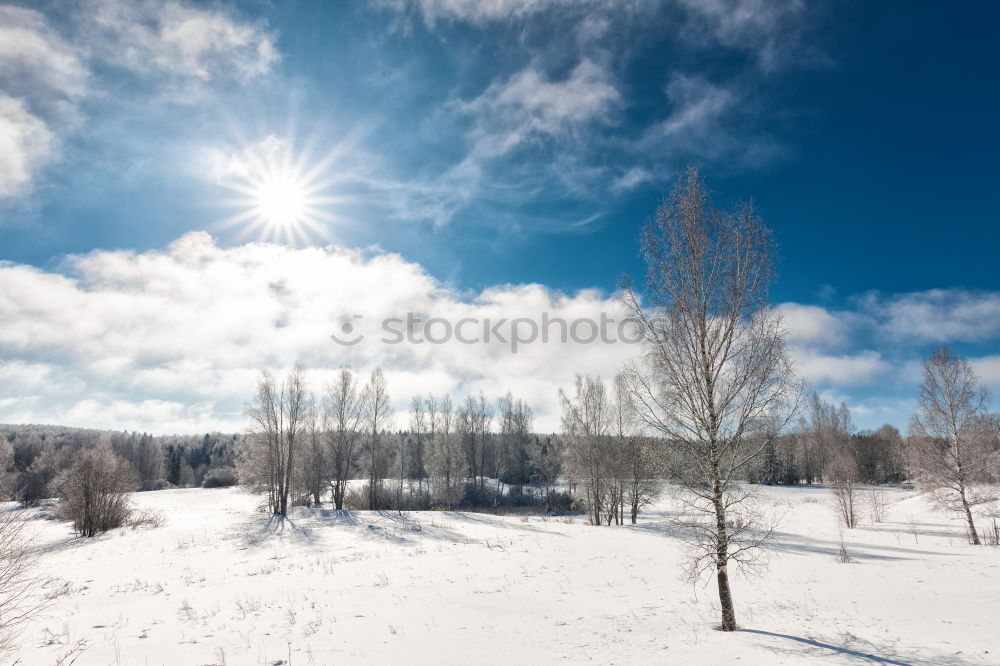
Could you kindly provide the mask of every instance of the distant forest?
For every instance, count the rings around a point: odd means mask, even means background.
[[[108,448],[117,456],[131,464],[138,476],[141,490],[155,490],[176,487],[190,487],[213,484],[213,479],[231,476],[228,472],[234,469],[237,451],[242,435],[216,432],[202,435],[180,435],[158,436],[135,432],[107,431],[47,425],[0,425],[0,488],[7,496],[27,505],[35,504],[42,499],[59,495],[52,484],[61,472],[71,467],[79,454],[86,450]]]

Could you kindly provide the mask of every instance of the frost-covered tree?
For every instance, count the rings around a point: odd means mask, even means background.
[[[494,411],[481,392],[478,397],[468,395],[458,409],[456,415],[456,428],[465,456],[465,460],[472,482],[481,490],[485,489],[487,460],[489,460],[490,440]]]
[[[332,490],[335,509],[342,510],[347,487],[360,452],[364,412],[362,398],[352,373],[347,368],[342,368],[334,381],[327,389],[324,404],[325,433],[327,448],[328,477]]]
[[[802,427],[803,435],[809,443],[813,459],[818,465],[809,475],[820,473],[823,479],[833,490],[835,506],[844,526],[851,529],[857,526],[860,475],[855,448],[855,442],[849,409],[843,401],[839,407],[822,399],[814,392],[809,401],[809,419]]]
[[[546,512],[553,509],[552,500],[555,486],[562,474],[564,457],[564,439],[556,436],[549,436],[543,441],[534,454],[533,465],[537,472],[538,480],[545,486]]]
[[[612,505],[614,479],[612,467],[614,460],[611,436],[612,420],[612,409],[605,385],[598,377],[576,375],[574,393],[570,396],[560,389],[561,419],[563,436],[566,443],[565,456],[568,472],[583,487],[589,512],[590,523],[600,526]]]
[[[802,384],[796,379],[785,346],[785,331],[778,313],[768,305],[768,290],[774,276],[775,247],[772,236],[748,203],[727,212],[715,208],[695,168],[683,175],[643,233],[641,249],[647,267],[646,288],[641,299],[627,283],[623,290],[624,303],[643,334],[644,365],[627,374],[633,404],[645,425],[679,450],[685,462],[684,485],[692,517],[688,529],[693,545],[692,573],[715,570],[725,632],[736,630],[736,617],[729,579],[729,563],[743,564],[769,532],[754,530],[752,506],[737,482],[747,467],[780,433],[798,409]]]
[[[320,506],[322,493],[328,482],[329,466],[327,460],[323,429],[322,414],[314,396],[309,396],[307,400],[301,446],[297,467],[299,478],[297,485],[305,494],[304,502]]]
[[[59,475],[55,483],[60,495],[59,514],[66,519],[72,520],[76,531],[81,537],[91,537],[124,524],[131,514],[129,494],[139,488],[139,478],[131,464],[115,456],[108,446],[79,452],[73,465]]]
[[[966,521],[971,544],[980,545],[980,539],[974,523],[973,510],[976,506],[995,501],[1000,495],[996,486],[986,483],[995,470],[1000,452],[997,446],[997,419],[988,413],[991,398],[987,387],[981,384],[968,361],[956,354],[947,346],[941,346],[923,362],[923,378],[918,395],[918,405],[911,423],[909,443],[913,466],[920,480],[945,509],[961,513]]]
[[[389,451],[392,422],[392,410],[383,371],[377,367],[372,372],[362,394],[362,406],[364,442],[368,472],[368,507],[373,510],[383,508],[384,482],[389,466]]]
[[[429,435],[429,417],[427,411],[427,405],[422,395],[416,395],[411,398],[410,420],[409,425],[412,446],[405,469],[405,477],[412,481],[417,481],[420,493],[423,489],[423,482],[427,475],[426,466],[425,446]]]
[[[431,464],[432,482],[435,501],[446,507],[452,507],[457,499],[460,491],[460,484],[464,477],[460,436],[456,432],[456,418],[450,397],[446,396],[441,399],[428,398],[429,402],[433,400],[434,409],[427,410],[437,416],[434,420],[434,434],[431,445]]]
[[[615,378],[612,399],[612,421],[611,430],[615,443],[617,462],[615,466],[621,477],[621,490],[622,512],[626,505],[629,510],[632,524],[636,524],[639,511],[656,499],[660,492],[662,472],[662,460],[654,439],[642,436],[638,426],[636,414],[631,402],[626,377],[620,372]]]
[[[497,461],[496,465],[498,480],[511,484],[511,494],[522,495],[524,483],[528,481],[528,468],[530,460],[529,448],[531,443],[533,414],[531,408],[522,399],[514,399],[509,391],[498,403],[498,432]]]
[[[286,516],[293,483],[296,478],[297,449],[304,434],[308,404],[305,371],[301,364],[296,364],[280,385],[270,372],[263,370],[258,381],[255,400],[246,412],[251,421],[241,461],[240,479],[266,494],[268,511],[275,515]]]

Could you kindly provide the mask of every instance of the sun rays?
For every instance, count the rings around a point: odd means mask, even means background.
[[[262,141],[247,146],[234,155],[227,156],[216,165],[218,181],[237,196],[224,202],[226,206],[240,209],[218,224],[226,228],[239,227],[238,237],[298,245],[332,240],[331,227],[346,223],[334,212],[335,205],[345,199],[330,192],[335,180],[330,174],[336,151],[331,152],[326,158],[315,162],[310,159],[310,150],[304,149],[297,154],[290,141],[270,135]]]

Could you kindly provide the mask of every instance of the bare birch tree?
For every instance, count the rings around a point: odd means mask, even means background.
[[[651,503],[660,493],[660,481],[662,468],[653,438],[642,436],[637,427],[637,419],[628,392],[628,383],[625,375],[620,373],[615,377],[612,401],[612,435],[616,441],[617,467],[622,475],[622,512],[626,503],[630,512],[631,523],[636,525],[638,515],[641,509]],[[624,525],[624,515],[620,521]]]
[[[342,367],[333,383],[328,387],[324,401],[325,433],[327,447],[328,475],[331,487],[335,509],[339,511],[343,509],[346,490],[358,457],[361,437],[363,410],[362,397],[358,390],[357,384],[350,370]]]
[[[436,408],[432,413],[437,413],[435,433],[432,443],[432,472],[434,476],[434,490],[438,500],[446,507],[452,507],[457,497],[457,486],[462,477],[461,448],[460,436],[456,432],[456,418],[450,397],[446,396],[439,401],[435,400]]]
[[[1000,496],[995,485],[985,484],[1000,455],[996,446],[997,429],[996,420],[989,415],[990,393],[979,381],[968,361],[954,353],[948,346],[941,346],[923,363],[923,381],[919,389],[918,404],[911,424],[910,443],[913,462],[920,479],[945,509],[961,513],[967,522],[970,543],[978,546],[981,542],[974,523],[973,510],[976,506],[994,501]]]
[[[810,396],[808,409],[809,421],[803,421],[800,430],[809,447],[810,475],[819,476],[832,488],[836,508],[844,527],[851,529],[857,526],[860,474],[854,450],[853,427],[849,410],[843,401],[839,407],[823,400],[815,392]]]
[[[548,436],[538,449],[534,458],[534,463],[537,470],[538,478],[545,486],[546,511],[552,511],[554,490],[563,469],[564,455],[564,438],[556,436]]]
[[[389,438],[392,425],[392,410],[389,400],[389,396],[383,372],[378,366],[372,371],[369,381],[362,394],[363,418],[368,468],[368,496],[369,510],[381,509],[383,500],[383,484],[389,465]]]
[[[304,434],[307,412],[307,397],[304,367],[297,363],[280,386],[270,372],[263,370],[259,379],[254,403],[247,410],[247,415],[251,420],[247,440],[247,446],[241,464],[241,477],[267,494],[267,508],[273,515],[287,515],[289,497],[295,477],[296,450]]]
[[[481,393],[478,398],[470,395],[463,401],[456,415],[456,424],[465,454],[468,467],[468,472],[474,484],[481,490],[485,490],[486,470],[486,462],[488,458],[489,439],[494,411],[492,407]]]
[[[684,485],[689,503],[700,517],[690,525],[693,539],[692,573],[715,569],[724,631],[736,630],[736,615],[729,579],[729,562],[745,563],[770,532],[753,529],[746,497],[735,483],[744,468],[772,442],[795,414],[801,398],[801,383],[796,379],[785,346],[785,332],[779,316],[768,304],[768,288],[774,277],[775,242],[749,203],[727,213],[714,208],[696,169],[689,168],[643,233],[641,249],[647,266],[645,307],[629,284],[624,285],[622,301],[640,325],[644,340],[644,371],[634,368],[628,375],[630,395],[640,419],[679,450],[688,464]]]
[[[422,395],[416,395],[411,399],[410,420],[409,426],[413,440],[413,446],[406,470],[407,479],[417,480],[419,490],[418,494],[422,495],[423,487],[423,481],[426,477],[425,458],[425,443],[429,433],[428,414],[426,410],[427,405]]]
[[[560,389],[559,396],[562,411],[561,422],[567,445],[565,453],[569,472],[584,487],[591,523],[595,525],[601,524],[610,503],[611,478],[610,465],[612,456],[611,443],[612,409],[604,384],[600,378],[576,375],[574,394],[570,396]]]
[[[511,494],[521,495],[528,475],[529,447],[531,439],[533,412],[524,400],[520,399],[515,400],[509,392],[498,403],[499,422],[498,427],[499,446],[497,448],[497,466],[499,480],[506,478],[511,485]]]
[[[306,402],[300,460],[296,467],[299,479],[296,485],[306,493],[306,501],[318,506],[321,504],[321,497],[327,483],[327,477],[329,466],[327,462],[327,452],[324,440],[322,415],[314,397],[309,395]]]

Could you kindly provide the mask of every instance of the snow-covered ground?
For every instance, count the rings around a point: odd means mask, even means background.
[[[238,489],[178,490],[136,494],[135,505],[164,512],[164,526],[112,532],[96,539],[74,539],[66,522],[34,520],[42,566],[65,583],[50,609],[24,632],[15,658],[22,664],[145,664],[524,663],[708,664],[867,663],[890,664],[999,664],[1000,655],[1000,549],[966,545],[962,524],[935,510],[915,492],[891,491],[887,522],[844,532],[844,541],[854,563],[836,562],[840,539],[829,491],[816,488],[767,488],[761,492],[784,513],[768,570],[753,580],[738,575],[733,586],[741,632],[719,633],[714,581],[693,585],[679,577],[684,546],[664,532],[669,500],[654,506],[635,527],[590,527],[581,518],[527,517],[453,513],[383,513],[296,509],[290,519],[279,523],[254,510],[258,499]]]

